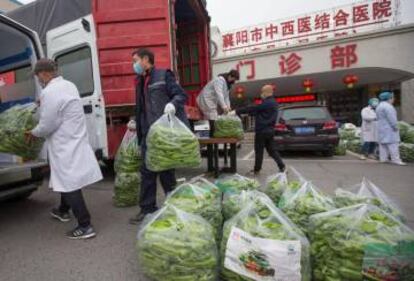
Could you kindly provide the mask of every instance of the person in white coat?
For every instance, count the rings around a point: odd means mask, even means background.
[[[371,98],[368,102],[368,106],[362,109],[361,114],[362,121],[361,130],[361,136],[363,144],[362,147],[362,151],[363,155],[361,156],[361,160],[365,160],[368,157],[374,158],[373,155],[377,145],[377,116],[375,110],[379,103],[379,100],[376,98]]]
[[[378,122],[378,137],[379,147],[380,161],[383,163],[388,162],[390,158],[392,163],[398,165],[407,165],[403,163],[400,157],[399,149],[400,137],[397,120],[397,113],[395,109],[392,104],[394,103],[394,97],[393,93],[389,92],[384,92],[379,95],[380,103],[376,109],[377,118]]]
[[[40,97],[40,116],[38,125],[26,135],[30,142],[34,137],[45,138],[47,142],[47,154],[51,172],[50,176],[49,187],[61,194],[61,205],[51,211],[51,216],[63,222],[70,221],[69,209],[71,209],[78,222],[78,226],[66,234],[70,239],[85,239],[97,236],[91,224],[91,218],[83,197],[81,189],[102,179],[102,174],[93,150],[89,143],[83,106],[78,90],[72,82],[65,80],[57,74],[57,65],[53,60],[42,59],[37,62],[34,72],[44,88]]]
[[[203,114],[205,120],[209,120],[210,130],[210,137],[213,137],[214,131],[214,124],[217,119],[219,115],[219,107],[222,112],[226,114],[231,111],[230,96],[230,91],[232,86],[240,77],[238,70],[232,70],[227,73],[221,74],[209,82],[202,90],[197,98],[197,103],[200,109]]]

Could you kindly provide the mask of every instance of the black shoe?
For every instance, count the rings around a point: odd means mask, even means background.
[[[285,173],[286,171],[286,166],[285,166],[281,168],[279,168],[280,173]]]
[[[77,227],[71,231],[67,232],[66,236],[70,239],[87,239],[92,238],[96,236],[96,232],[94,230],[92,226],[85,227],[81,227],[79,226]]]
[[[260,170],[250,170],[247,175],[250,176],[258,176],[260,174]]]
[[[148,214],[151,214],[148,212],[139,212],[138,214],[133,217],[129,219],[129,223],[133,225],[137,225],[143,221]]]
[[[59,209],[55,208],[50,212],[50,214],[51,216],[56,219],[62,222],[69,222],[71,220],[71,216],[70,216],[69,212],[65,213],[61,212]]]

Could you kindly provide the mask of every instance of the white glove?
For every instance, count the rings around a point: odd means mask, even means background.
[[[171,103],[169,103],[165,106],[164,113],[168,114],[175,115],[176,111],[176,110],[175,106]]]
[[[233,116],[234,116],[236,115],[236,111],[234,109],[232,112],[231,110],[228,114],[228,115]]]
[[[130,120],[127,125],[127,128],[132,131],[135,131],[136,129],[136,122],[134,120]]]

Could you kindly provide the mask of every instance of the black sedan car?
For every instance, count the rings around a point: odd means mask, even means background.
[[[305,151],[321,151],[326,156],[333,156],[335,148],[339,141],[339,137],[336,122],[331,116],[327,108],[323,106],[311,105],[298,105],[294,106],[286,106],[280,108],[277,124],[275,126],[275,138],[278,150],[283,151],[296,151],[300,150]]]

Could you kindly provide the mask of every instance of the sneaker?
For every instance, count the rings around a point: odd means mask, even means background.
[[[404,162],[400,161],[398,162],[391,162],[391,164],[402,166],[406,166],[408,165]]]
[[[50,212],[50,214],[51,216],[56,219],[62,222],[69,222],[71,220],[71,216],[70,216],[69,212],[65,213],[61,212],[59,209],[55,208]]]
[[[87,239],[92,238],[96,236],[96,232],[94,230],[92,226],[85,227],[81,227],[79,226],[77,227],[71,231],[67,232],[66,236],[70,239]]]

